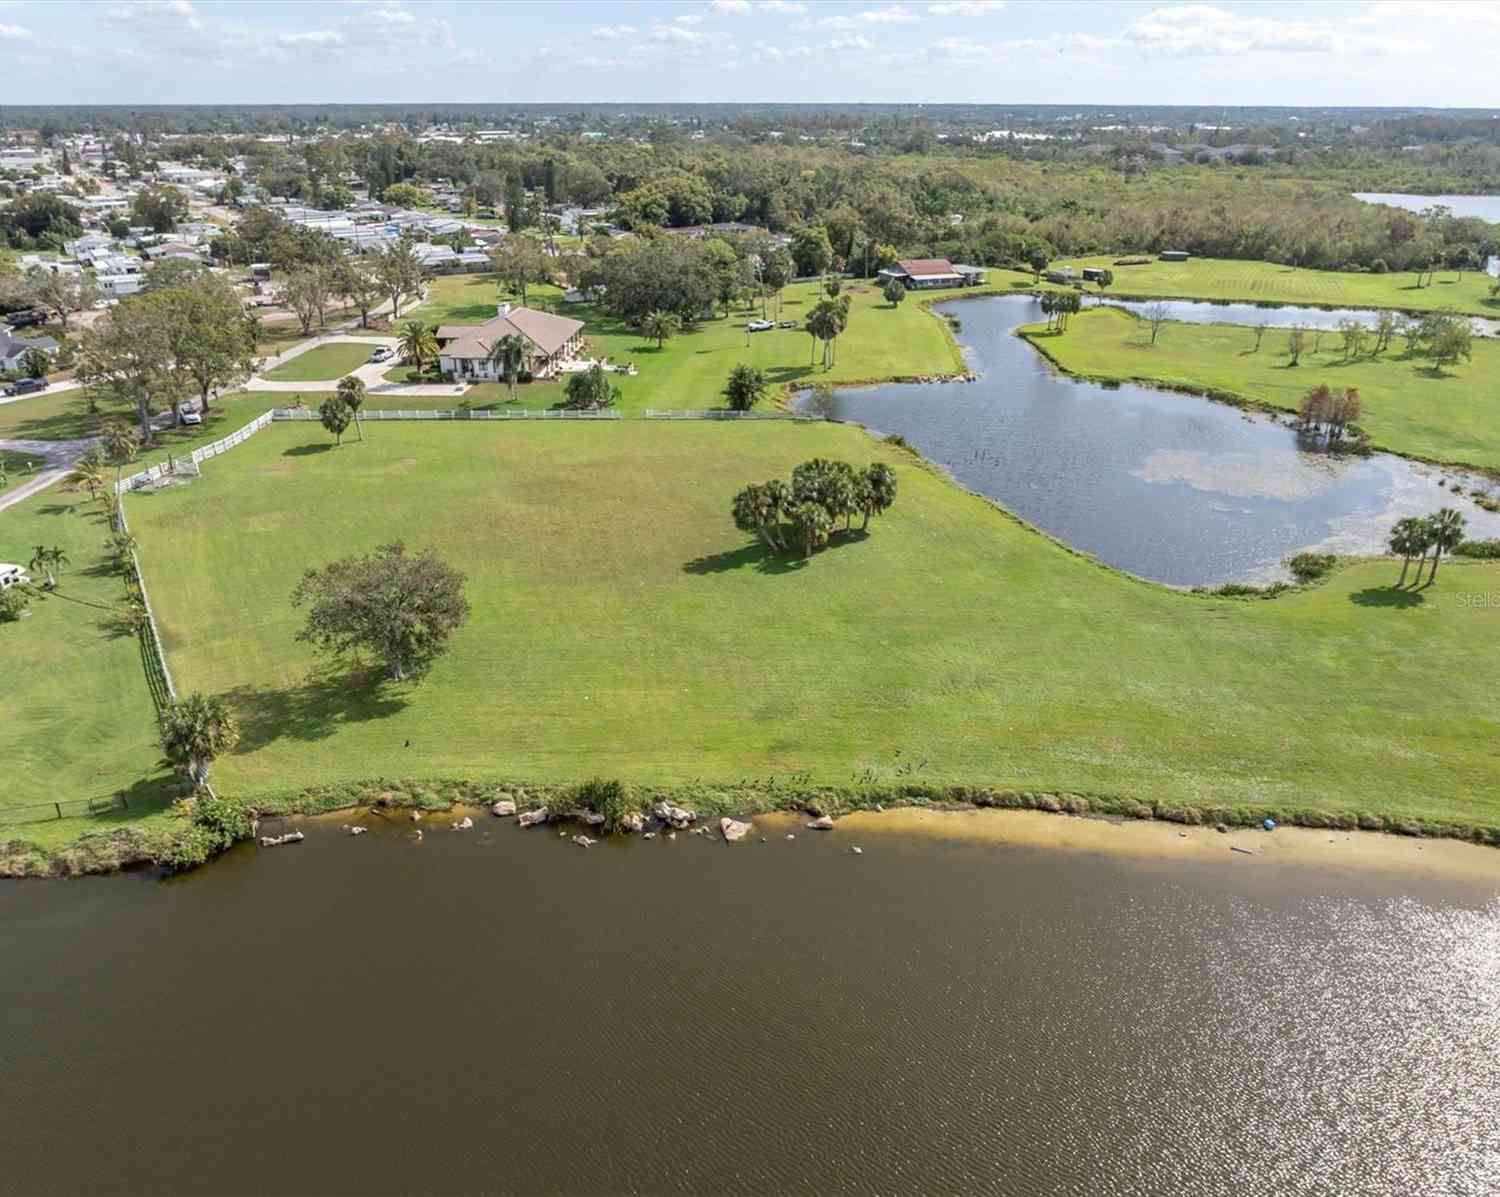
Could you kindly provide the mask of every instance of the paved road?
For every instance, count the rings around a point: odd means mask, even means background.
[[[36,474],[26,475],[22,481],[14,481],[0,492],[0,512],[57,483],[68,474],[74,462],[96,443],[96,438],[60,441],[44,441],[0,438],[0,450],[34,459],[45,466]]]

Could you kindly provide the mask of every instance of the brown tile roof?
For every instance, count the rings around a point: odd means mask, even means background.
[[[549,356],[557,352],[585,326],[582,321],[525,308],[512,308],[505,316],[497,316],[482,324],[456,324],[439,326],[437,339],[451,341],[441,349],[444,356],[461,359],[486,359],[497,342],[509,335],[519,335],[532,344],[540,354]]]
[[[915,259],[898,261],[897,265],[909,275],[916,277],[940,275],[951,275],[955,273],[953,265],[948,259]]]

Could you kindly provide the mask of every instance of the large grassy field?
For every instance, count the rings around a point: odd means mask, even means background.
[[[1500,298],[1490,296],[1491,279],[1479,271],[1465,271],[1460,279],[1455,271],[1439,270],[1431,284],[1418,288],[1414,272],[1378,274],[1313,270],[1265,262],[1198,258],[1182,262],[1153,261],[1139,266],[1114,266],[1115,255],[1060,260],[1057,265],[1110,267],[1115,279],[1108,293],[1118,297],[1179,298],[1340,307],[1345,306],[1429,311],[1450,306],[1470,314],[1500,317]]]
[[[761,312],[737,309],[728,320],[719,315],[672,339],[661,350],[621,322],[588,305],[560,305],[556,288],[531,287],[527,304],[584,319],[593,355],[637,364],[637,376],[615,376],[621,391],[620,409],[626,413],[646,409],[707,409],[726,405],[720,393],[733,366],[745,361],[764,368],[775,389],[830,382],[837,384],[958,371],[963,365],[943,325],[913,298],[893,309],[871,284],[851,284],[846,289],[853,299],[848,329],[837,345],[837,362],[829,371],[811,364],[812,339],[798,328],[747,334],[743,325]],[[427,300],[411,316],[430,323],[478,323],[493,317],[500,294],[494,276],[464,275],[433,279]],[[801,322],[822,295],[816,284],[798,284],[784,290],[781,319]],[[549,407],[562,401],[562,382],[526,384],[517,389],[515,406],[531,408]],[[473,407],[508,401],[504,386],[476,386],[465,396]]]
[[[1398,567],[1381,561],[1346,566],[1322,586],[1273,601],[1202,599],[1131,580],[1070,553],[855,428],[818,424],[622,424],[603,425],[385,425],[336,450],[309,426],[275,426],[235,451],[189,487],[128,500],[178,684],[230,695],[243,720],[244,741],[216,770],[222,789],[246,796],[371,776],[574,779],[597,773],[641,781],[736,780],[805,771],[824,783],[896,777],[1125,794],[1162,802],[1282,803],[1489,822],[1500,818],[1500,720],[1492,696],[1500,665],[1500,615],[1461,596],[1500,590],[1500,566],[1450,562],[1435,586],[1415,596],[1392,591]],[[425,683],[393,687],[319,660],[300,642],[289,595],[302,569],[394,539],[438,548],[466,572],[473,617]],[[805,564],[769,556],[729,522],[729,498],[743,481],[778,476],[811,455],[892,461],[901,477],[898,505],[868,536],[837,544]]]
[[[300,382],[309,381],[323,381],[340,379],[368,361],[373,350],[367,345],[344,343],[334,343],[313,348],[266,372],[264,376],[267,380]]]
[[[1268,329],[1258,352],[1252,330],[1234,325],[1165,324],[1153,346],[1148,323],[1116,308],[1090,308],[1072,319],[1064,334],[1051,334],[1038,325],[1027,334],[1062,366],[1076,374],[1115,379],[1153,379],[1237,395],[1295,413],[1302,396],[1316,384],[1358,388],[1363,402],[1361,425],[1379,447],[1432,460],[1463,463],[1500,471],[1500,343],[1476,339],[1473,360],[1439,372],[1426,358],[1407,358],[1399,348],[1343,362],[1338,333],[1324,334],[1320,353],[1311,353],[1312,335],[1296,369],[1289,366],[1286,330]]]
[[[19,834],[39,843],[57,844],[110,825],[109,818],[75,818],[14,826],[4,818],[7,807],[102,797],[124,790],[131,794],[129,810],[117,817],[134,821],[165,806],[165,790],[152,783],[159,755],[153,706],[145,681],[139,643],[133,636],[120,637],[107,630],[106,620],[125,593],[121,579],[104,568],[106,524],[94,505],[53,489],[0,514],[0,561],[27,564],[35,545],[61,546],[71,559],[55,594],[33,601],[29,617],[0,625],[0,756],[4,763],[4,784],[0,788],[0,841]]]

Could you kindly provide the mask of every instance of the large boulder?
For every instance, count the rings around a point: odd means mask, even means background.
[[[570,817],[590,827],[601,827],[605,822],[605,816],[601,813],[583,808],[576,808],[570,812]]]
[[[639,833],[643,831],[645,826],[645,819],[642,813],[638,811],[630,811],[620,818],[619,829],[627,833]]]
[[[451,825],[453,830],[465,830],[472,829],[474,825],[472,817],[465,816]]]
[[[822,815],[807,824],[807,828],[818,830],[830,830],[834,829],[835,823],[832,817],[828,815]]]
[[[577,834],[572,837],[572,842],[577,845],[586,848],[592,846],[597,842],[586,835],[582,834]]]
[[[279,836],[261,836],[259,842],[262,847],[272,847],[301,842],[305,839],[303,831],[294,830]]]
[[[492,815],[499,817],[514,816],[517,811],[516,803],[512,800],[508,799],[502,799],[497,801],[490,807]]]
[[[679,807],[665,800],[656,805],[653,809],[653,814],[659,819],[673,828],[680,829],[686,828],[698,818],[696,812],[689,808]]]
[[[548,818],[548,814],[545,808],[538,808],[522,812],[517,817],[518,826],[524,828],[544,824]]]
[[[742,821],[727,817],[723,817],[720,822],[720,827],[724,840],[728,842],[737,842],[743,839],[752,829],[752,824],[747,821]]]

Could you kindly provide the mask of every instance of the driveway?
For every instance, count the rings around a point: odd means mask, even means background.
[[[0,492],[0,512],[16,504],[56,483],[68,474],[74,462],[96,443],[97,438],[70,440],[47,441],[0,438],[0,450],[32,458],[42,463],[44,468],[21,482],[13,482]]]
[[[368,393],[382,396],[443,397],[461,396],[468,388],[468,383],[399,383],[386,380],[383,375],[397,364],[394,359],[383,362],[365,362],[351,373],[365,383]],[[341,344],[355,344],[369,347],[372,351],[376,346],[399,347],[399,338],[387,336],[377,337],[357,337],[334,333],[322,336],[292,347],[276,357],[266,360],[262,370],[269,371],[317,347]],[[338,379],[311,381],[275,381],[257,375],[243,384],[246,391],[279,393],[330,392],[337,390]]]

